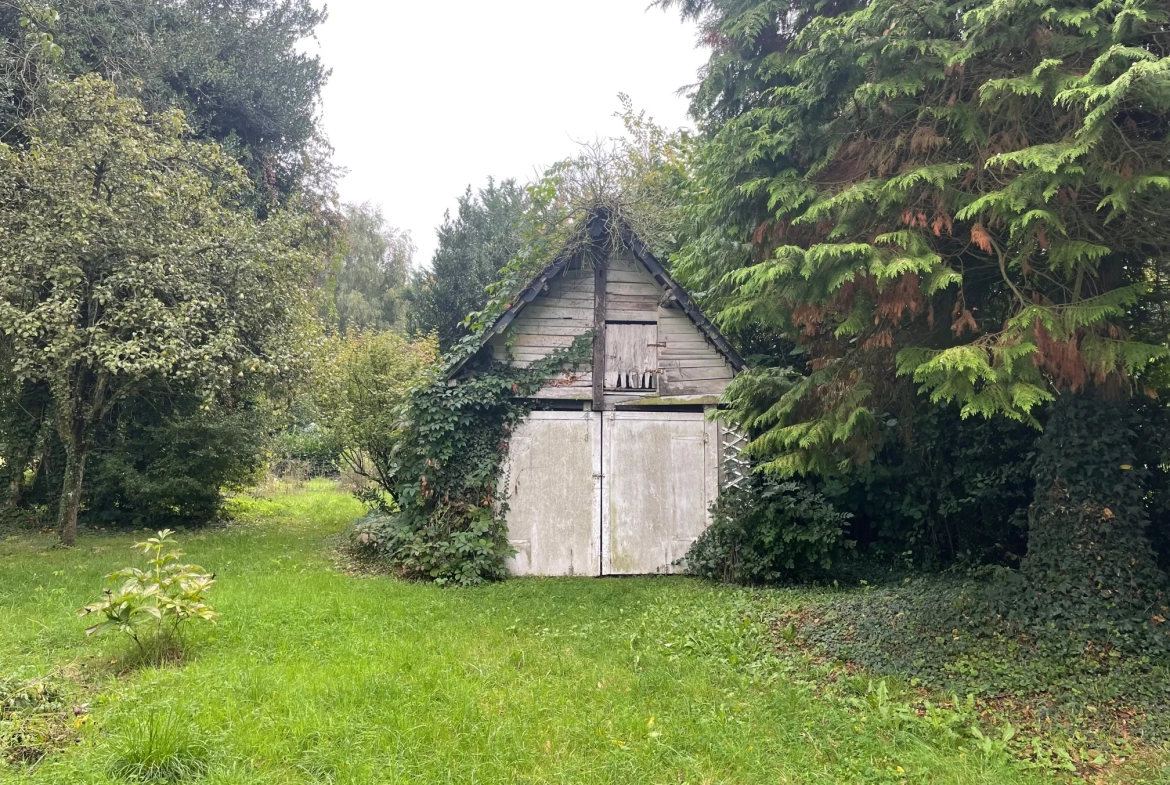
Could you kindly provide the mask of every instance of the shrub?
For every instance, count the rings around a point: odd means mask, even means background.
[[[23,507],[30,510],[44,501],[43,494],[33,493],[32,485],[39,479],[43,485],[47,474],[46,464],[55,462],[55,456],[50,454],[55,446],[52,416],[52,399],[46,385],[30,383],[17,384],[4,368],[0,368],[0,515]],[[55,488],[59,488],[59,477],[48,482]]]
[[[86,518],[89,523],[140,528],[149,522],[168,527],[204,525],[219,515],[224,499],[222,488],[240,488],[252,481],[262,461],[269,416],[261,405],[237,401],[231,407],[219,401],[206,402],[194,395],[167,395],[154,391],[130,400],[119,407],[112,422],[101,430],[87,473]]]
[[[107,575],[107,581],[117,587],[106,589],[102,599],[79,610],[78,617],[97,616],[104,619],[86,630],[87,636],[111,630],[122,632],[134,641],[143,656],[160,655],[181,645],[180,628],[186,622],[196,620],[214,623],[218,615],[204,599],[214,580],[214,576],[196,565],[178,563],[183,553],[177,550],[163,550],[175,544],[171,530],[162,530],[156,536],[132,546],[147,555],[148,569],[129,567]]]
[[[355,525],[351,541],[359,552],[388,560],[404,578],[431,580],[438,584],[470,585],[506,577],[503,559],[511,553],[506,528],[490,508],[459,509],[449,505],[439,505],[427,516],[412,510],[391,514],[371,513]]]
[[[97,427],[86,464],[82,514],[85,524],[107,527],[140,528],[150,523],[157,527],[198,527],[219,517],[225,500],[224,489],[238,489],[252,482],[262,462],[271,419],[268,405],[255,392],[239,389],[210,401],[192,391],[155,386],[119,402]],[[9,508],[8,519],[28,519],[53,514],[59,504],[65,464],[65,451],[52,419],[52,401],[45,390],[29,384],[17,399],[7,398],[0,379],[0,516]]]
[[[820,479],[815,487],[840,509],[854,514],[849,531],[865,555],[868,573],[878,572],[877,567],[900,568],[909,564],[929,572],[957,564],[1000,564],[1016,566],[1026,547],[1026,511],[1034,488],[1031,471],[1038,432],[1029,426],[1004,419],[962,418],[957,406],[923,402],[911,413],[882,422],[882,444],[867,465],[854,467],[849,473]]]
[[[437,342],[432,336],[412,343],[395,332],[351,332],[347,337],[331,339],[316,370],[315,387],[315,406],[320,415],[320,424],[334,442],[332,448],[350,470],[385,485],[395,460],[393,453],[399,426],[396,408],[407,396],[412,388],[430,377],[437,355]]]
[[[724,493],[713,507],[713,521],[688,552],[686,559],[689,571],[698,575],[737,583],[758,584],[813,578],[824,574],[853,543],[845,537],[849,514],[840,512],[820,495],[795,482],[780,482],[764,479],[744,488]]]
[[[1136,434],[1134,441],[1136,456],[1135,465],[1141,467],[1146,474],[1144,483],[1146,507],[1150,517],[1149,537],[1157,555],[1159,566],[1165,571],[1170,572],[1170,409],[1166,402],[1167,395],[1163,394],[1156,400],[1143,397],[1130,402],[1134,414],[1133,423]]]
[[[295,425],[279,432],[272,438],[270,446],[272,461],[269,467],[269,473],[282,478],[293,473],[302,474],[304,479],[326,476],[335,476],[340,472],[339,459],[340,447],[334,435],[315,423],[308,423],[303,425]]]

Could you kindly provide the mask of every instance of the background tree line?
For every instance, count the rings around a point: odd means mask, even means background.
[[[273,399],[300,374],[301,343],[309,338],[305,302],[331,212],[328,162],[316,133],[316,98],[327,72],[315,58],[298,53],[293,45],[323,18],[309,3],[80,3],[54,5],[0,3],[0,118],[5,186],[0,214],[5,240],[0,256],[0,323],[5,377],[0,439],[5,508],[31,511],[56,522],[64,542],[73,541],[80,512],[93,523],[206,520],[217,511],[222,485],[245,481],[256,464]]]
[[[79,520],[90,525],[194,525],[217,516],[225,489],[253,481],[268,462],[282,455],[366,471],[362,450],[380,441],[373,424],[388,428],[381,398],[356,391],[382,384],[388,395],[419,379],[438,348],[450,349],[472,330],[464,318],[488,307],[501,270],[520,257],[539,265],[536,237],[572,212],[551,179],[531,188],[506,180],[467,190],[439,228],[439,248],[428,266],[415,265],[412,238],[389,225],[377,206],[340,204],[328,145],[317,125],[318,100],[328,73],[321,61],[296,47],[324,20],[324,13],[303,0],[244,0],[228,3],[65,0],[55,5],[0,3],[0,133],[5,190],[0,195],[0,336],[0,507],[8,520],[56,524],[64,541],[71,543]]]
[[[65,542],[75,538],[78,516],[91,525],[199,524],[217,516],[224,488],[253,481],[277,435],[294,423],[327,334],[403,327],[412,245],[408,236],[387,226],[376,207],[338,204],[329,149],[318,128],[318,98],[328,73],[320,61],[297,47],[325,18],[310,2],[269,0],[99,3],[67,0],[52,6],[0,2],[0,234],[0,356],[0,508],[7,519],[56,523]]]

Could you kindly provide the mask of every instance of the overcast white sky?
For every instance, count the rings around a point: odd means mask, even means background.
[[[659,123],[671,127],[687,125],[686,99],[675,93],[693,82],[707,55],[695,46],[696,29],[670,12],[646,8],[650,0],[445,0],[328,0],[329,18],[308,48],[318,51],[333,74],[323,96],[323,125],[336,151],[335,162],[349,170],[340,187],[344,201],[381,203],[388,224],[410,231],[418,250],[415,263],[429,262],[435,246],[435,229],[467,185],[481,186],[489,176],[529,181],[538,170],[576,151],[575,142],[620,134],[618,92],[624,92]]]

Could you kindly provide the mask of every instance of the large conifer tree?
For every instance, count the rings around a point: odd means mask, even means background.
[[[896,375],[912,380],[935,399],[962,403],[965,413],[1029,419],[1039,403],[1093,386],[1120,395],[1144,388],[1143,370],[1167,352],[1161,340],[1139,341],[1134,329],[1150,315],[1144,306],[1163,281],[1170,239],[1170,44],[1170,3],[1163,1],[1058,5],[1018,0],[970,6],[935,0],[882,0],[860,7],[724,0],[667,1],[702,19],[714,51],[694,105],[708,135],[700,166],[701,200],[693,209],[700,233],[684,251],[678,273],[712,296],[724,324],[763,322],[796,336],[809,354],[812,371],[770,409],[759,444],[779,473],[824,469],[850,454]]]
[[[870,455],[880,418],[899,413],[916,390],[937,402],[958,402],[964,415],[1002,416],[1032,422],[1043,403],[1082,395],[1118,400],[1159,387],[1151,370],[1167,353],[1165,328],[1156,318],[1170,254],[1170,7],[1168,0],[1117,0],[1113,2],[1002,0],[973,4],[941,0],[805,3],[795,0],[661,0],[701,22],[712,54],[692,107],[707,136],[698,167],[700,201],[691,210],[697,231],[675,268],[728,327],[760,325],[795,339],[805,360],[797,372],[760,371],[744,376],[732,391],[740,416],[760,434],[751,447],[778,474],[840,471]],[[1140,515],[1128,524],[1140,536]],[[1107,512],[1116,500],[1096,499]]]
[[[470,187],[459,199],[456,216],[447,215],[438,230],[438,245],[429,267],[417,274],[412,286],[413,311],[410,320],[411,329],[420,333],[436,332],[444,352],[469,332],[461,324],[470,312],[481,310],[490,298],[485,288],[497,281],[501,270],[521,248],[520,222],[527,205],[526,192],[511,179],[497,183],[489,179],[487,186],[473,193]]]

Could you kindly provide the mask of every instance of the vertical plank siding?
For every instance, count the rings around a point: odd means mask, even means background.
[[[684,567],[674,563],[683,558],[710,521],[709,509],[718,492],[718,439],[714,436],[719,424],[706,419],[702,412],[614,412],[603,413],[603,433],[601,531],[601,575],[620,575],[681,572]]]
[[[605,378],[604,383],[607,390],[652,392],[657,389],[658,362],[657,341],[657,325],[653,323],[616,323],[607,325],[606,342]]]
[[[508,497],[508,539],[516,553],[507,563],[514,575],[595,575],[599,574],[600,538],[599,520],[601,500],[601,419],[595,412],[533,412],[521,423],[512,436],[501,479]]]

